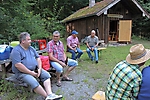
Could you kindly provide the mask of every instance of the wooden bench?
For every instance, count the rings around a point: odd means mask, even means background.
[[[105,50],[107,48],[103,47],[99,47],[97,48],[98,52],[98,56],[100,57],[99,53],[100,54],[102,54],[102,50]],[[71,52],[66,51],[66,54]],[[86,52],[86,50],[81,50],[84,52]]]
[[[25,83],[21,81],[16,79],[14,74],[11,73],[12,74],[8,76],[8,74],[11,74],[9,73],[7,73],[8,67],[7,65],[10,64],[12,64],[12,60],[11,59],[7,59],[5,60],[0,60],[1,71],[0,72],[0,78],[7,80],[6,81],[14,83],[15,86],[22,86],[28,88],[29,86]],[[41,55],[44,53],[46,53],[46,49],[42,50],[37,51],[38,54]],[[10,68],[11,70],[11,67]]]
[[[98,52],[98,57],[100,53],[103,53],[100,51],[107,49],[104,47],[99,47],[97,48]],[[86,52],[86,50],[81,50],[84,52]]]
[[[19,86],[28,87],[27,83],[26,83],[22,81],[20,81],[15,78],[15,74],[13,74],[9,77],[5,78],[6,81],[7,79],[7,81],[15,83],[16,86]]]

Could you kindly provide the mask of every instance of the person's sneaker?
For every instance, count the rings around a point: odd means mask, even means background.
[[[96,61],[96,65],[98,62],[99,61]]]
[[[62,97],[62,95],[57,95],[53,93],[49,95],[48,95],[45,100],[50,100],[61,99]]]

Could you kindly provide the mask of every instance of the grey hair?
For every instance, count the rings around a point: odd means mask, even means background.
[[[19,40],[20,44],[23,40],[25,40],[28,35],[30,38],[30,34],[27,32],[23,32],[22,33],[21,32],[19,36]]]
[[[57,34],[60,35],[59,31],[55,31],[54,30],[53,35]]]
[[[95,30],[92,30],[91,33],[96,33]]]

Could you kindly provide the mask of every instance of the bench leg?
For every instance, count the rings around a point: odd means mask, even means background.
[[[98,55],[99,59],[102,53],[102,50],[98,50]]]
[[[5,63],[1,65],[2,69],[2,72],[0,72],[0,76],[4,79],[6,76],[6,68]]]

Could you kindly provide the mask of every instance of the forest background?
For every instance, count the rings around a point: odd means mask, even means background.
[[[30,33],[33,40],[34,39],[40,39],[45,38],[51,36],[52,31],[59,30],[62,34],[62,38],[63,36],[64,38],[66,29],[65,28],[65,24],[60,22],[62,21],[62,20],[75,12],[80,9],[89,5],[89,0],[0,0],[0,44],[5,43],[11,42],[16,40],[19,33],[22,32],[26,31]],[[148,40],[150,40],[150,27],[149,29],[150,23],[150,19],[149,19],[145,17],[141,17],[141,18],[133,20],[132,35],[136,35]],[[137,0],[146,11],[150,13],[150,1],[148,0]],[[98,2],[103,0],[94,0]]]

